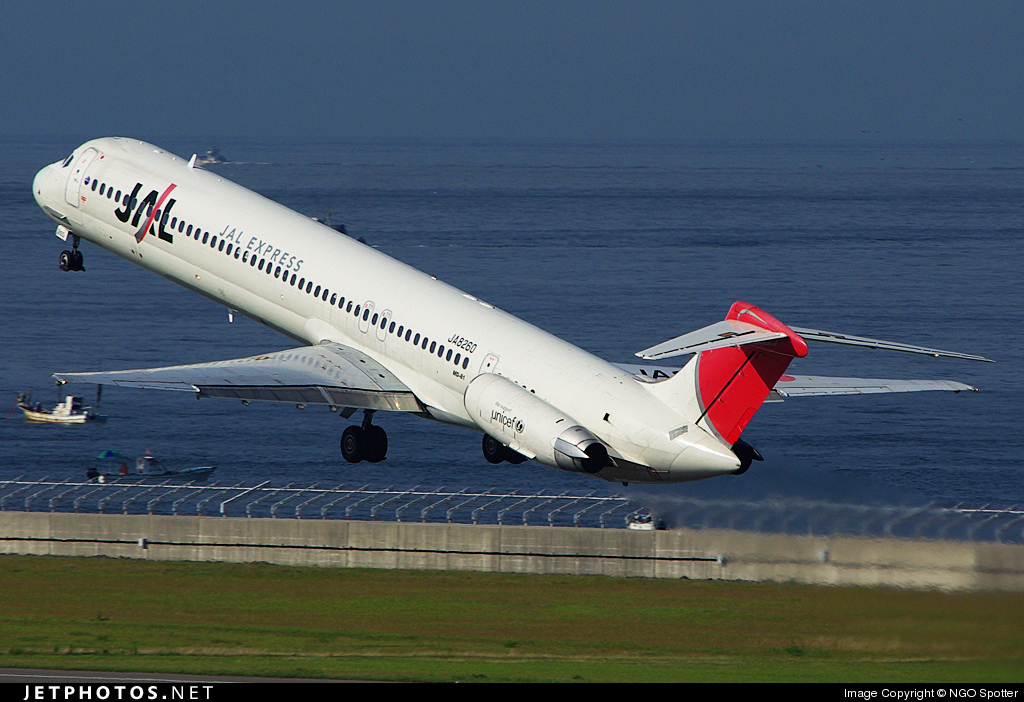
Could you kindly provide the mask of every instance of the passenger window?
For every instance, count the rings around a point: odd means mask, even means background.
[[[424,337],[420,347],[424,350],[428,349],[427,348],[427,347],[429,339],[426,337]]]
[[[187,228],[186,235],[186,236],[191,237],[193,228],[193,225],[189,224]]]
[[[351,312],[353,304],[350,300],[347,305],[346,313],[347,312]],[[358,309],[357,307],[356,316],[358,316]]]
[[[409,341],[411,333],[411,328],[410,330],[406,330],[405,335],[404,334],[405,341]],[[403,335],[402,334],[401,328],[400,326],[399,332],[399,336]]]
[[[98,181],[94,180],[92,181],[92,185],[91,187],[92,191],[96,192],[98,185]]]
[[[116,193],[115,197],[115,201],[120,202],[121,200],[121,192],[119,189]],[[127,203],[122,203],[125,204]]]
[[[461,354],[457,353],[455,356],[454,364],[457,366],[459,365],[461,358]]]
[[[233,248],[233,245],[231,244],[230,243],[227,247],[226,254],[230,256],[232,252]]]
[[[450,348],[447,352],[445,361],[451,361],[452,357],[452,351]]]
[[[105,183],[101,184],[99,188],[99,193],[102,197],[105,193]]]
[[[418,345],[420,341],[420,335],[421,334],[417,333],[414,338],[413,343],[414,345]]]
[[[225,243],[223,239],[219,242],[218,251],[223,251]]]
[[[257,268],[261,271],[263,270],[265,263],[265,259],[261,259],[258,264]]]
[[[313,297],[318,297],[320,294],[321,286],[317,285],[313,294],[315,296]]]
[[[308,281],[305,288],[306,293],[310,293],[312,289],[313,285],[311,281]]]
[[[321,296],[322,301],[327,301],[329,293],[329,290],[325,287]]]
[[[337,297],[336,293],[334,295],[333,293],[331,297],[330,304],[333,306],[336,302]]]
[[[277,266],[274,272],[274,276],[275,278],[279,278],[281,270],[281,266]]]
[[[462,368],[467,370],[468,366],[469,358],[468,356],[463,359]]]
[[[345,305],[345,298],[343,295],[338,302],[339,309],[344,309]]]
[[[370,310],[365,308],[362,317],[363,321],[365,321],[369,318]]]
[[[390,324],[388,332],[393,334],[395,332],[396,324],[392,321]]]
[[[215,235],[211,238],[210,243],[210,247],[212,248],[216,248],[217,243],[218,239],[216,235]]]
[[[360,315],[360,311],[361,307],[360,305],[356,305],[354,312],[354,316],[358,318]]]
[[[208,242],[209,236],[209,232],[203,232],[202,242],[205,244]]]
[[[379,316],[377,313],[374,313],[371,322],[372,325],[376,326]]]

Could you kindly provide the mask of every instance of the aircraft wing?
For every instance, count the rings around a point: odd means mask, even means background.
[[[80,382],[128,387],[196,392],[198,397],[220,397],[244,400],[263,400],[307,404],[323,404],[346,408],[422,412],[424,408],[412,391],[389,371],[367,355],[341,344],[325,343],[238,359],[158,368],[82,373],[58,373],[53,376],[59,383]]]

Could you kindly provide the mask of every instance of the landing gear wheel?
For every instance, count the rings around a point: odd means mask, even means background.
[[[348,462],[353,463],[357,463],[363,460],[365,456],[367,444],[366,435],[360,426],[349,426],[343,433],[340,443],[341,452],[344,459]]]
[[[506,446],[504,447],[505,453],[505,460],[514,465],[520,464],[528,460],[527,457]]]
[[[366,454],[365,456],[366,460],[372,463],[376,463],[382,461],[386,456],[388,446],[388,442],[386,432],[380,427],[372,424],[365,432],[367,440]]]
[[[489,435],[485,434],[483,437],[482,447],[484,456],[487,461],[492,464],[499,464],[505,460],[505,456],[506,450],[505,446]]]
[[[65,250],[60,253],[59,262],[59,267],[61,271],[67,272],[73,269],[73,255],[71,251]]]
[[[76,249],[71,252],[71,270],[78,271],[84,271],[83,258],[83,254]]]

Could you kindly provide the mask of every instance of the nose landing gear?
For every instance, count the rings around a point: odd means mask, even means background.
[[[78,249],[80,238],[76,235],[72,235],[72,251],[65,250],[60,253],[59,262],[60,270],[65,272],[70,271],[84,271],[83,260],[83,255]]]
[[[364,410],[364,418],[361,426],[349,426],[343,433],[340,443],[340,447],[343,458],[350,463],[357,463],[365,460],[372,463],[380,462],[386,457],[388,442],[386,433],[382,428],[371,423],[374,410]]]

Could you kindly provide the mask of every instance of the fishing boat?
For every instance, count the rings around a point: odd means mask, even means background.
[[[102,473],[94,468],[89,468],[87,472],[88,481],[97,483],[120,482],[201,482],[209,478],[216,468],[212,466],[202,466],[179,469],[169,469],[162,466],[152,454],[147,451],[146,455],[136,459],[134,473],[129,470],[126,457],[116,451],[106,450],[99,454],[98,459],[118,459],[120,464],[118,473]]]
[[[17,403],[18,408],[22,410],[27,421],[34,422],[68,424],[78,424],[96,421],[104,421],[106,417],[95,414],[90,406],[83,406],[81,398],[69,395],[65,397],[64,401],[57,403],[52,409],[44,408],[40,402],[33,403],[24,393],[19,393]]]

